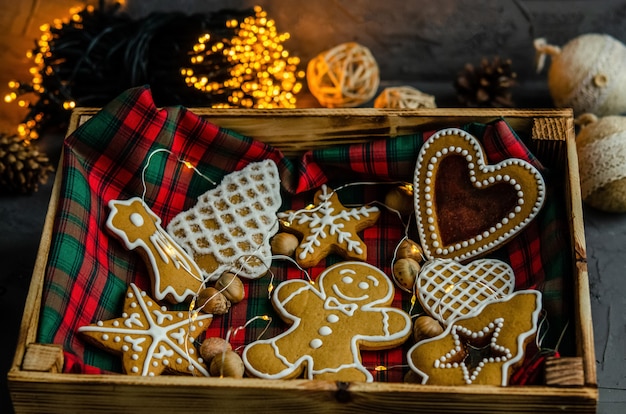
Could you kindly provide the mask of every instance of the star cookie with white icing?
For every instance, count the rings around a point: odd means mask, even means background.
[[[331,253],[336,253],[348,260],[358,260],[365,261],[367,257],[367,246],[357,233],[375,224],[380,214],[380,210],[374,206],[364,206],[353,208],[347,208],[342,205],[336,193],[330,189],[325,184],[315,195],[313,205],[302,210],[280,212],[278,216],[285,231],[291,232],[301,237],[301,241],[295,252],[295,258],[299,265],[305,268],[314,266]]]
[[[160,306],[143,291],[131,283],[126,294],[122,317],[95,323],[81,327],[77,330],[90,341],[108,351],[122,355],[122,362],[125,373],[130,375],[153,376],[160,375],[163,371],[181,374],[210,376],[193,342],[209,327],[213,316],[209,314],[199,314],[192,320],[187,312],[179,311],[170,311]]]
[[[420,341],[409,350],[407,359],[412,370],[420,375],[423,384],[446,385],[455,385],[474,384],[506,386],[514,369],[522,363],[527,343],[533,339],[537,331],[538,316],[541,310],[541,293],[534,290],[522,290],[502,299],[490,301],[470,315],[459,318],[449,324],[444,332],[438,336]]]

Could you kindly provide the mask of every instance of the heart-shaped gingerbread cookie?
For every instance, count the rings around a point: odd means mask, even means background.
[[[447,325],[453,320],[459,317],[470,315],[487,301],[508,296],[513,292],[515,283],[514,273],[511,267],[506,263],[496,259],[479,259],[472,261],[465,265],[449,259],[435,259],[425,263],[420,272],[416,281],[416,291],[418,299],[425,311],[429,313],[432,317]]]
[[[501,246],[522,230],[538,213],[545,199],[545,182],[537,169],[524,160],[513,158],[491,165],[487,163],[484,149],[476,138],[460,129],[451,128],[439,131],[423,144],[417,158],[414,179],[414,198],[418,230],[425,256],[429,259],[446,258],[461,261],[480,256]]]

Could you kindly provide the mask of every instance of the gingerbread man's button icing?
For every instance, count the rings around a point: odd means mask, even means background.
[[[522,290],[502,299],[490,301],[470,315],[453,320],[443,333],[435,337],[423,340],[414,345],[408,352],[408,361],[412,370],[421,376],[423,384],[448,385],[480,384],[506,386],[514,369],[522,363],[526,346],[534,337],[537,331],[538,316],[541,310],[541,293],[533,290]]]
[[[429,259],[446,258],[463,262],[471,258],[478,257],[503,245],[528,225],[540,211],[545,198],[545,183],[539,171],[529,163],[521,159],[511,158],[492,165],[487,163],[485,151],[477,138],[459,129],[449,128],[438,132],[424,143],[417,157],[414,179],[414,197],[418,231],[425,256]]]
[[[380,214],[380,210],[374,206],[363,206],[355,208],[347,208],[342,205],[336,193],[324,184],[314,197],[315,202],[311,207],[297,211],[289,211],[278,213],[283,228],[287,231],[294,233],[303,238],[295,252],[295,258],[299,265],[305,268],[314,266],[321,260],[331,253],[336,253],[349,260],[367,260],[367,246],[357,233],[375,224]]]
[[[165,371],[181,374],[210,376],[202,360],[193,343],[209,326],[212,320],[212,314],[199,314],[192,322],[187,311],[170,311],[160,306],[144,292],[132,283],[127,290],[122,317],[96,323],[81,327],[77,330],[93,343],[105,349],[122,355],[122,362],[125,373],[132,375],[152,376],[159,375]]]
[[[360,351],[389,349],[401,344],[411,335],[411,323],[409,315],[402,310],[390,307],[394,294],[393,284],[383,272],[367,263],[359,262],[341,262],[325,270],[318,279],[317,286],[302,280],[289,280],[280,284],[276,289],[271,303],[286,322],[291,325],[289,329],[274,338],[259,340],[250,344],[244,349],[243,358],[246,368],[251,375],[267,379],[283,379],[300,377],[338,381],[374,381],[371,373],[362,365]]]

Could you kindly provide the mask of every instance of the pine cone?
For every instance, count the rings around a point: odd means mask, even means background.
[[[475,67],[471,63],[466,64],[464,68],[458,75],[454,83],[458,99],[461,104],[470,107],[514,107],[510,90],[516,83],[517,74],[512,69],[511,59],[502,60],[498,57],[495,57],[492,62],[483,57],[480,67]]]
[[[17,136],[11,135],[0,134],[0,190],[16,193],[30,193],[38,190],[39,184],[44,184],[47,180],[50,172],[54,170],[50,163],[47,155],[38,151],[34,145],[27,143]]]

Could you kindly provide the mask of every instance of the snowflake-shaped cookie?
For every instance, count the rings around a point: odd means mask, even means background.
[[[212,318],[211,314],[199,314],[192,322],[187,312],[177,311],[170,311],[160,306],[135,285],[131,283],[127,291],[122,317],[81,327],[77,330],[90,340],[105,349],[122,355],[122,361],[125,373],[132,375],[153,376],[161,374],[164,370],[185,374],[210,376],[193,343],[210,325]]]
[[[302,210],[277,213],[285,230],[296,234],[302,238],[300,244],[296,250],[295,257],[300,266],[306,268],[314,266],[322,259],[331,253],[336,253],[349,260],[367,260],[367,247],[357,233],[374,224],[380,215],[379,209],[374,206],[363,206],[356,208],[347,208],[342,205],[336,193],[329,189],[326,185],[322,185],[321,189],[315,194],[314,205]]]

